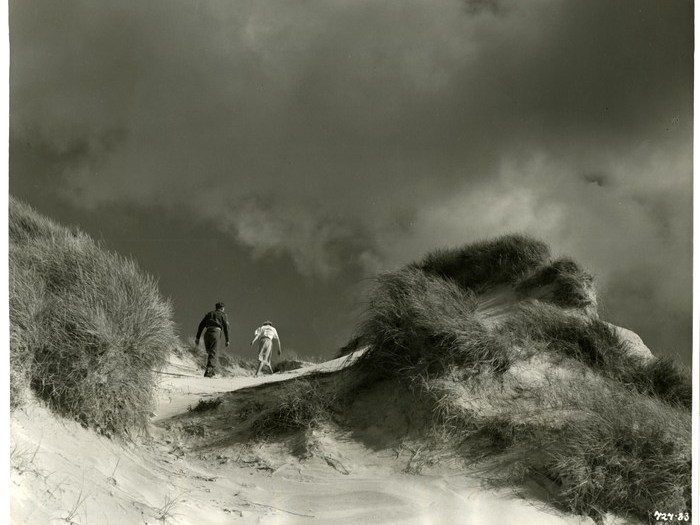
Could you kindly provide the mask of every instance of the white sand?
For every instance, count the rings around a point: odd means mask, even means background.
[[[123,444],[97,435],[73,422],[57,419],[37,404],[13,415],[11,433],[14,463],[24,465],[11,471],[11,515],[13,524],[141,525],[166,523],[200,525],[229,524],[320,524],[349,525],[372,524],[568,524],[593,523],[590,519],[564,516],[504,491],[485,489],[476,479],[445,470],[422,475],[402,472],[406,462],[391,451],[374,451],[357,442],[342,443],[336,468],[317,456],[301,462],[280,450],[277,444],[258,445],[253,452],[258,461],[247,463],[210,451],[199,454],[186,451],[167,430],[166,420],[211,396],[262,383],[283,381],[306,372],[310,369],[297,370],[274,376],[208,379],[186,362],[175,360],[162,376],[152,434],[150,445]],[[343,366],[341,359],[310,368],[329,370]]]

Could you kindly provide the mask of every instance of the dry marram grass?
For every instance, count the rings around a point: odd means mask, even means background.
[[[10,252],[9,256],[11,344],[10,350],[12,406],[16,408],[30,391],[59,413],[73,418],[106,434],[125,434],[146,425],[152,405],[152,397],[155,384],[154,370],[163,366],[170,351],[178,345],[174,330],[171,306],[159,293],[155,280],[141,272],[132,261],[103,250],[84,233],[62,227],[40,216],[25,204],[10,199]]]

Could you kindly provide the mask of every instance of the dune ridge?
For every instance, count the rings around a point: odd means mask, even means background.
[[[229,358],[226,375],[212,379],[202,378],[202,363],[173,334],[168,302],[161,299],[154,282],[131,262],[100,250],[86,235],[55,224],[15,201],[11,202],[11,523],[143,523],[206,524],[229,523],[466,523],[652,523],[654,509],[690,513],[691,373],[667,358],[656,357],[635,333],[599,318],[594,278],[571,259],[553,257],[547,244],[518,234],[431,253],[406,267],[378,276],[355,334],[337,358],[322,364],[289,363],[291,369],[257,379],[250,376],[250,364]],[[43,336],[29,329],[37,319],[47,319],[61,337]],[[153,314],[166,329],[154,335],[144,320]],[[92,295],[80,292],[84,282],[94,283]],[[145,302],[134,298],[139,286],[147,291]]]

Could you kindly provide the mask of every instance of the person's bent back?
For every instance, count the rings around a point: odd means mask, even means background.
[[[276,330],[272,325],[270,321],[266,321],[263,325],[256,329],[254,334],[254,338],[251,342],[251,345],[259,341],[259,350],[258,359],[260,363],[255,375],[257,377],[260,373],[265,365],[269,368],[271,373],[274,373],[270,359],[273,345],[273,341],[277,341],[278,347],[278,355],[281,355],[281,342],[278,334]]]

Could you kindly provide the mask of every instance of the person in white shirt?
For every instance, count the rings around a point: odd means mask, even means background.
[[[258,359],[260,363],[255,375],[256,378],[260,373],[265,365],[269,368],[271,373],[274,373],[270,360],[273,345],[273,341],[277,340],[278,348],[278,356],[282,353],[280,340],[277,332],[270,321],[266,321],[260,327],[256,329],[254,334],[255,336],[251,344],[252,345],[258,341],[259,343],[259,352]]]

